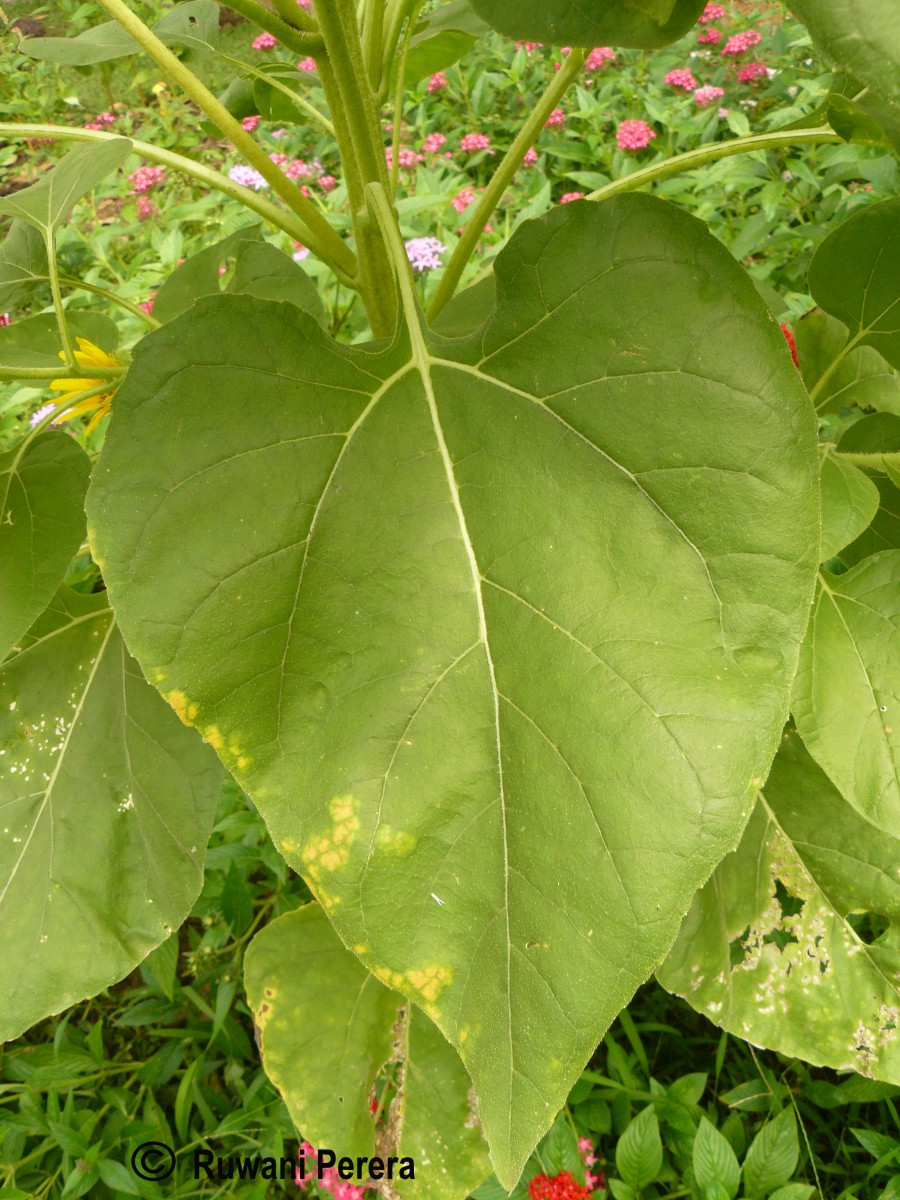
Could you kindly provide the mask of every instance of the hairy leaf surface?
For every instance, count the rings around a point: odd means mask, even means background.
[[[4,996],[0,1020],[0,1040],[11,1039],[45,1016],[53,1014],[121,979],[184,920],[201,887],[204,857],[222,776],[215,758],[156,695],[125,650],[104,595],[84,596],[63,587],[23,641],[24,649],[0,667],[0,960],[4,965]]]
[[[792,700],[792,714],[808,750],[854,808],[880,829],[900,837],[900,551],[892,550],[865,559],[847,573],[835,576],[823,570],[806,638],[803,645]]]
[[[344,947],[319,905],[311,904],[278,918],[254,937],[245,959],[245,981],[267,1072],[280,1091],[299,1130],[316,1147],[335,1147],[348,1156],[412,1156],[416,1167],[416,1179],[394,1184],[401,1195],[426,1200],[456,1200],[480,1184],[490,1172],[487,1147],[474,1116],[471,1082],[454,1050],[430,1021],[404,997],[384,986]],[[396,1063],[392,1088],[382,1098],[384,1125],[377,1129],[370,1107],[379,1073],[388,1062]]]
[[[88,457],[73,439],[61,433],[44,433],[0,455],[0,617],[0,661],[4,658],[49,603],[61,583],[69,563],[81,543],[85,528],[84,505],[90,470]]]
[[[878,1079],[900,1082],[898,1003],[900,888],[897,875],[900,840],[886,835],[856,814],[808,754],[795,730],[787,733],[738,850],[725,859],[695,899],[674,948],[656,975],[665,988],[682,996],[719,1026],[754,1043],[815,1064],[856,1071]],[[856,930],[850,914],[867,914],[867,925]]]
[[[470,338],[447,340],[423,328],[407,294],[405,322],[393,346],[341,347],[297,309],[231,297],[210,298],[142,342],[122,388],[89,499],[90,534],[131,650],[179,713],[202,732],[258,804],[287,860],[305,876],[345,942],[386,983],[416,1000],[459,1050],[474,1081],[497,1176],[510,1187],[609,1022],[664,954],[695,889],[737,839],[775,748],[810,600],[818,537],[818,464],[811,408],[778,328],[745,275],[700,223],[660,200],[631,196],[600,205],[568,205],[520,228],[496,261],[497,309]]]

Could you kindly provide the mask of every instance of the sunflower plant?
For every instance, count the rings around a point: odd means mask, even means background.
[[[197,57],[219,55],[215,0],[186,0],[148,26],[125,0],[99,0],[110,21],[72,37],[23,41],[25,55],[78,67],[145,54],[244,157],[249,174],[225,176],[192,156],[95,128],[2,125],[6,137],[73,139],[79,144],[33,185],[1,199],[0,309],[50,289],[53,313],[28,317],[0,348],[0,379],[43,382],[62,396],[2,461],[0,959],[5,964],[0,1029],[6,1039],[121,979],[179,928],[197,895],[222,772],[231,774],[265,819],[276,847],[316,899],[256,932],[245,957],[245,981],[264,1061],[304,1139],[356,1159],[412,1158],[418,1173],[378,1182],[389,1193],[460,1199],[491,1175],[510,1192],[611,1021],[651,974],[729,1032],[805,1060],[900,1084],[900,878],[900,386],[900,199],[861,205],[818,244],[807,281],[817,308],[798,328],[796,361],[765,295],[701,221],[653,193],[664,178],[736,155],[845,140],[896,148],[900,126],[900,25],[892,0],[791,0],[836,77],[818,111],[769,131],[698,144],[518,225],[489,267],[459,290],[482,233],[536,139],[599,50],[661,48],[714,17],[702,0],[279,0],[230,4],[300,61],[271,71],[229,58],[236,83],[217,98],[190,67]],[[321,265],[312,273],[246,226],[178,265],[147,312],[91,283],[85,287],[141,317],[147,332],[126,356],[101,318],[66,308],[55,234],[75,203],[134,154],[242,202],[254,218],[300,242]],[[404,243],[399,166],[404,87],[448,67],[488,32],[566,48],[551,79],[472,204],[450,255]],[[253,136],[259,112],[329,130],[340,156],[350,219],[340,226]],[[324,327],[323,280],[357,296],[369,325],[363,340],[337,341]],[[70,589],[66,569],[86,537],[96,569],[93,591]],[[632,119],[618,146],[640,150],[653,134]],[[87,443],[52,426],[86,418]]]

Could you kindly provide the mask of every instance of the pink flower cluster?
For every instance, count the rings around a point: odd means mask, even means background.
[[[446,76],[442,70],[431,75],[426,91],[431,94],[444,90],[448,86]]]
[[[715,101],[721,98],[725,95],[724,89],[714,86],[706,86],[697,89],[693,94],[695,103],[700,107],[707,107]]]
[[[433,154],[439,152],[442,147],[446,142],[446,136],[438,132],[434,132],[426,136],[422,145],[422,151],[427,154],[429,153]]]
[[[698,87],[698,83],[693,74],[689,69],[675,69],[668,72],[664,78],[664,82],[670,86],[688,91],[692,91]]]
[[[150,190],[161,182],[165,177],[165,169],[160,166],[141,166],[127,177],[132,185],[132,194],[136,195]]]
[[[524,46],[527,53],[533,53],[535,49],[544,47],[542,43],[530,41],[522,41],[520,40],[515,42],[515,49],[518,50]]]
[[[565,204],[575,201],[584,197],[584,193],[578,191],[574,191],[563,194],[560,198],[559,204]]]
[[[718,3],[707,3],[703,12],[698,19],[698,23],[703,24],[707,24],[708,22],[721,19],[725,14],[725,9],[723,5]]]
[[[297,63],[298,70],[305,73],[310,73],[317,70],[315,59],[310,56],[308,56]]]
[[[737,76],[738,83],[751,83],[759,79],[768,75],[768,70],[764,64],[754,61],[739,68]]]
[[[721,37],[721,31],[714,28],[707,29],[698,39],[698,42],[702,44],[718,44]]]
[[[563,109],[557,108],[553,110],[545,123],[545,127],[563,126],[565,121],[565,114]]]
[[[722,51],[722,56],[731,55],[735,56],[744,53],[752,47],[760,43],[761,39],[761,35],[755,30],[749,30],[744,32],[734,35],[728,39]]]
[[[252,43],[252,48],[256,50],[267,50],[277,46],[277,39],[271,34],[267,32],[262,32]]]
[[[11,322],[11,318],[9,313],[0,313],[0,327],[10,326]]]
[[[408,148],[402,147],[398,151],[398,164],[400,169],[415,169],[418,163],[424,160],[424,155],[418,153]],[[393,146],[385,146],[385,156],[387,168],[390,170],[393,165]]]
[[[487,135],[478,133],[471,133],[464,136],[461,141],[460,146],[461,150],[468,152],[473,152],[486,149],[490,146],[490,139]]]
[[[148,196],[140,195],[137,198],[138,220],[144,221],[154,217],[156,210],[155,206]]]
[[[335,1200],[363,1200],[364,1188],[340,1179],[335,1167],[325,1167],[322,1171],[318,1182],[321,1187],[332,1194]],[[309,1162],[317,1161],[317,1150],[307,1142],[303,1142],[299,1148],[307,1163],[307,1172],[309,1173]],[[299,1167],[294,1180],[300,1188],[306,1188],[310,1180],[300,1175]],[[319,1175],[317,1170],[314,1174]]]
[[[584,69],[587,71],[593,71],[600,68],[607,62],[615,63],[615,55],[612,47],[597,47],[592,49],[585,61]]]
[[[252,132],[258,126],[260,119],[259,115],[251,115],[242,119],[241,124],[243,129],[248,132]]]
[[[654,130],[643,120],[628,119],[623,121],[618,125],[616,133],[618,148],[629,150],[640,150],[648,146],[651,140],[657,136]]]
[[[523,160],[523,165],[528,166],[534,165],[538,160],[538,156],[536,151],[532,146],[525,154]]]
[[[114,113],[106,111],[97,115],[92,122],[86,124],[85,128],[93,130],[101,130],[110,125],[114,124],[116,118]]]
[[[462,213],[475,199],[475,194],[474,189],[470,187],[466,187],[461,190],[454,196],[450,202],[451,206],[459,213]]]

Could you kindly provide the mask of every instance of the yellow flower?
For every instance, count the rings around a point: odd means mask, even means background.
[[[55,418],[53,424],[92,414],[85,432],[90,433],[110,410],[110,402],[114,389],[112,385],[110,391],[97,394],[78,401]],[[79,337],[75,339],[79,348],[74,354],[77,365],[84,367],[120,367],[120,362],[86,339]],[[79,377],[69,377],[54,380],[49,384],[50,388],[74,396],[101,386],[105,380]],[[65,351],[59,351],[59,357],[65,361]]]

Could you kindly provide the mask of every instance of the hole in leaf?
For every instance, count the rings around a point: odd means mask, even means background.
[[[864,912],[852,912],[847,915],[847,921],[861,941],[868,945],[873,945],[884,939],[889,929],[889,921],[879,914]]]
[[[730,943],[729,951],[730,965],[733,968],[739,965],[745,958],[745,948],[744,944],[750,933],[749,924],[741,934]]]

